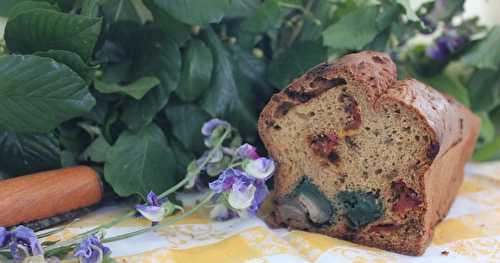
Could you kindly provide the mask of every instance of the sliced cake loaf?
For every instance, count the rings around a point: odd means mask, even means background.
[[[367,51],[348,55],[330,64],[320,64],[296,80],[280,93],[274,95],[261,114],[259,121],[259,133],[270,154],[279,163],[275,181],[275,207],[271,220],[276,224],[321,233],[388,250],[411,255],[421,255],[432,239],[434,227],[447,213],[463,179],[464,165],[471,155],[478,135],[480,120],[469,111],[454,100],[415,80],[396,80],[396,67],[389,57],[381,53]]]

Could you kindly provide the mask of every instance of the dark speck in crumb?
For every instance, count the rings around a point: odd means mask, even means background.
[[[449,251],[443,251],[442,250],[441,255],[446,256],[450,255],[449,254]]]

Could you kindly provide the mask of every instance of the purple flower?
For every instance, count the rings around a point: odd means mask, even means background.
[[[136,205],[136,210],[143,216],[154,223],[158,223],[159,222],[164,218],[165,214],[165,210],[162,206],[162,203],[154,192],[149,192],[147,196],[147,203],[146,205],[140,204],[141,205]]]
[[[35,232],[31,229],[23,226],[19,226],[8,234],[8,242],[10,242],[10,248],[11,254],[15,261],[22,261],[25,257],[32,256],[38,256],[44,254],[43,248],[37,238]]]
[[[259,155],[258,155],[255,147],[249,144],[244,144],[237,149],[237,156],[243,159],[249,159],[254,160],[259,158]]]
[[[468,40],[468,38],[463,36],[458,36],[452,33],[449,33],[444,35],[437,38],[435,42],[431,45],[427,47],[426,52],[426,56],[427,56],[433,59],[443,61],[447,59],[451,55],[464,46]]]
[[[204,124],[202,127],[201,131],[204,136],[208,137],[212,136],[213,131],[218,127],[221,126],[228,128],[230,127],[230,124],[225,121],[223,121],[219,119],[212,119]]]
[[[219,194],[216,199],[219,203],[215,205],[215,206],[211,212],[211,217],[220,220],[226,220],[234,217],[237,215],[242,216],[251,216],[256,214],[262,203],[269,192],[265,183],[265,180],[250,176],[238,169],[234,169],[230,168],[225,170],[219,177],[218,179],[209,184],[210,189],[216,193]]]
[[[245,171],[248,175],[252,176],[258,179],[266,180],[270,178],[274,172],[275,170],[275,162],[271,159],[262,157],[257,159],[244,163],[243,167]]]
[[[7,229],[3,227],[0,227],[0,248],[6,247],[10,241],[10,235],[9,231],[5,230]]]
[[[98,237],[92,235],[86,239],[81,242],[79,248],[75,251],[74,256],[79,258],[80,262],[85,263],[101,263],[104,257],[110,254],[110,249],[104,246],[100,241]]]
[[[240,177],[244,176],[244,173],[238,169],[234,169],[230,168],[223,171],[221,175],[214,181],[210,183],[209,184],[209,188],[214,192],[218,194],[219,194],[228,190],[231,189],[232,186]]]

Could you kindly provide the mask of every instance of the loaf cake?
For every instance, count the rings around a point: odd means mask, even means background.
[[[280,92],[274,95],[261,113],[258,126],[260,135],[268,151],[278,164],[275,180],[274,210],[268,222],[276,225],[320,233],[387,250],[409,255],[422,255],[431,240],[434,228],[446,215],[455,197],[463,179],[465,164],[472,154],[479,132],[480,120],[467,109],[453,99],[415,80],[397,80],[396,67],[390,58],[382,53],[366,51],[348,55],[330,63],[323,63],[313,68]]]

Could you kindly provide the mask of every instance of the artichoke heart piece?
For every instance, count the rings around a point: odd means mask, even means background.
[[[337,198],[339,199],[344,210],[345,215],[348,220],[348,226],[353,229],[357,229],[375,221],[380,218],[383,214],[383,207],[382,203],[379,199],[375,194],[369,192],[357,191],[343,191],[337,194]]]
[[[318,187],[311,182],[309,178],[304,177],[297,186],[292,194],[283,204],[280,212],[291,220],[298,221],[308,225],[312,225],[316,227],[319,227],[331,224],[331,220],[335,213],[334,209],[327,197],[320,191]]]

